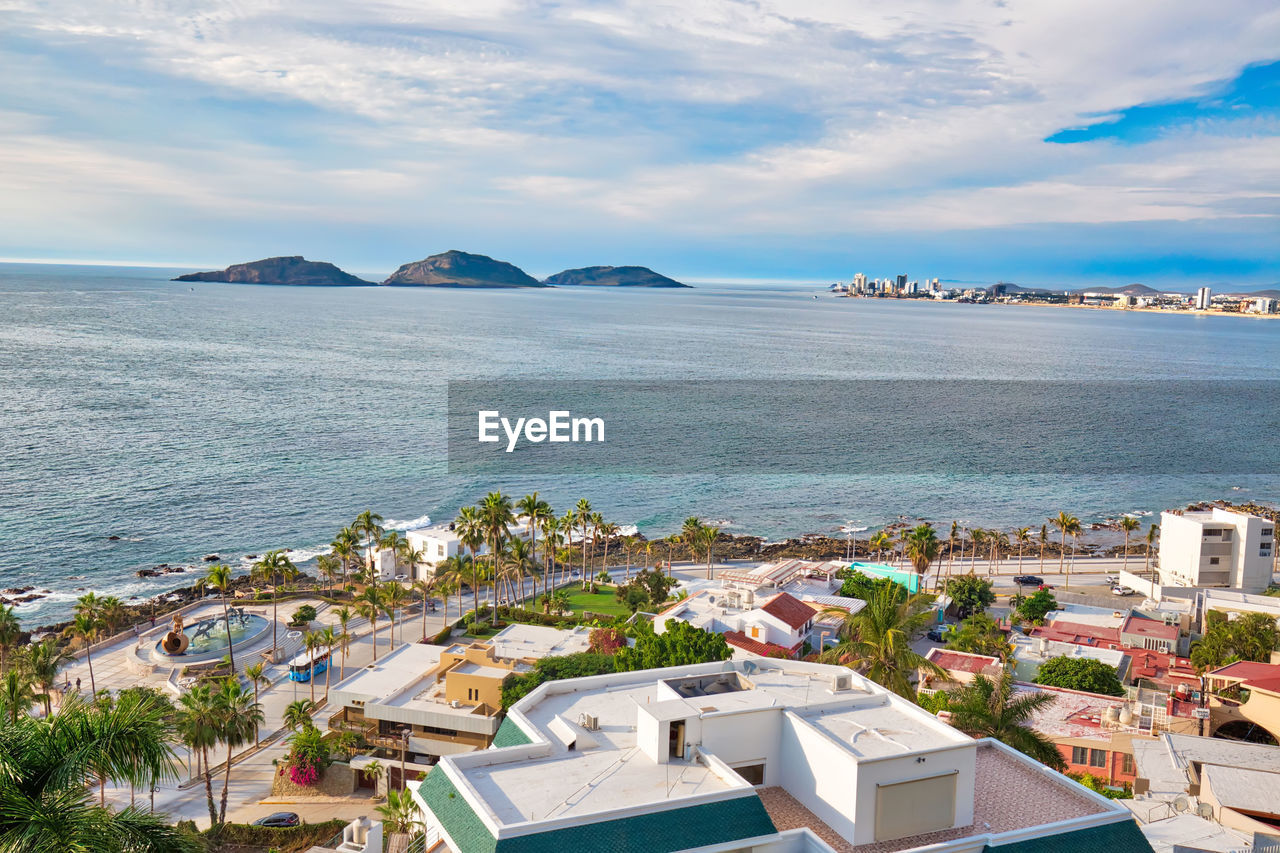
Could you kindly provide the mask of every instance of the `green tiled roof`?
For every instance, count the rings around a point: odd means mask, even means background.
[[[1143,835],[1135,821],[1130,819],[1106,825],[1003,845],[986,847],[988,853],[1089,853],[1093,851],[1105,851],[1109,853],[1152,853],[1152,848]]]
[[[496,849],[496,840],[442,770],[438,766],[429,773],[418,789],[420,795],[457,846],[456,853],[493,853]]]
[[[530,744],[531,740],[517,724],[509,718],[505,718],[493,739],[491,747],[496,748]]]
[[[598,823],[584,824],[534,835],[503,839],[498,844],[498,853],[645,853],[666,853],[775,833],[776,829],[759,798],[754,795]]]
[[[777,831],[758,797],[754,795],[608,821],[582,824],[541,833],[495,840],[446,775],[437,768],[428,774],[418,790],[420,795],[457,846],[457,853],[611,853],[666,853],[773,833]]]

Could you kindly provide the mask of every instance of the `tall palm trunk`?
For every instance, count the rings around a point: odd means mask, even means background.
[[[218,823],[218,814],[215,802],[212,784],[211,771],[208,759],[208,746],[202,746],[200,750],[200,757],[203,763],[203,774],[206,791],[207,802],[211,823],[211,828],[216,827]]]
[[[227,740],[226,763],[224,770],[224,779],[220,802],[219,817],[219,823],[225,822],[226,810],[228,798],[229,784],[232,762],[232,742]]]

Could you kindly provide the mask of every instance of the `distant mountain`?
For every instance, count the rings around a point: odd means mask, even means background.
[[[1072,291],[1073,294],[1090,293],[1144,297],[1155,296],[1173,291],[1155,289],[1143,284],[1135,283],[1120,287],[1093,286],[1082,288]]]
[[[566,270],[553,275],[544,280],[546,284],[554,286],[606,286],[623,287],[680,288],[689,286],[659,274],[646,267],[636,266],[592,266],[584,268]]]
[[[173,281],[194,282],[215,282],[305,286],[337,286],[368,285],[372,283],[345,272],[329,262],[306,261],[301,255],[271,258],[229,266],[225,270],[187,274],[176,277]]]
[[[423,260],[403,265],[381,284],[389,286],[420,286],[481,288],[547,287],[514,265],[485,256],[451,250],[444,253],[431,256]]]
[[[1280,299],[1280,289],[1274,288],[1255,291],[1241,291],[1223,294],[1223,295],[1240,298],[1269,298]]]

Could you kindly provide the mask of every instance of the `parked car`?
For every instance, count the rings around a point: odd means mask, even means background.
[[[944,624],[931,627],[926,635],[927,639],[934,642],[945,642],[947,634],[951,626]]]
[[[1014,582],[1021,586],[1040,586],[1044,584],[1043,579],[1037,576],[1031,575],[1020,575],[1013,578]]]
[[[300,823],[299,814],[291,812],[277,812],[252,822],[252,825],[273,828],[285,828],[298,826]]]
[[[1111,591],[1113,595],[1122,596],[1126,596],[1135,594],[1134,590],[1125,586],[1117,585],[1113,586]]]

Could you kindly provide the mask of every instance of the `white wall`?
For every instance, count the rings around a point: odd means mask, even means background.
[[[858,804],[857,799],[859,765],[851,754],[833,745],[821,732],[792,712],[785,711],[781,719],[779,745],[781,786],[793,797],[841,835],[858,843],[853,816],[857,814]],[[873,836],[874,819],[870,831]]]
[[[765,785],[778,785],[782,774],[779,758],[779,747],[783,722],[781,708],[766,708],[747,712],[704,716],[702,720],[702,748],[730,765],[765,763]]]
[[[852,843],[858,844],[875,842],[875,826],[877,785],[892,784],[941,775],[952,771],[956,771],[956,797],[954,826],[967,826],[973,823],[977,745],[973,742],[921,755],[911,755],[866,761],[859,764],[857,779],[857,802],[854,821],[858,831]]]

